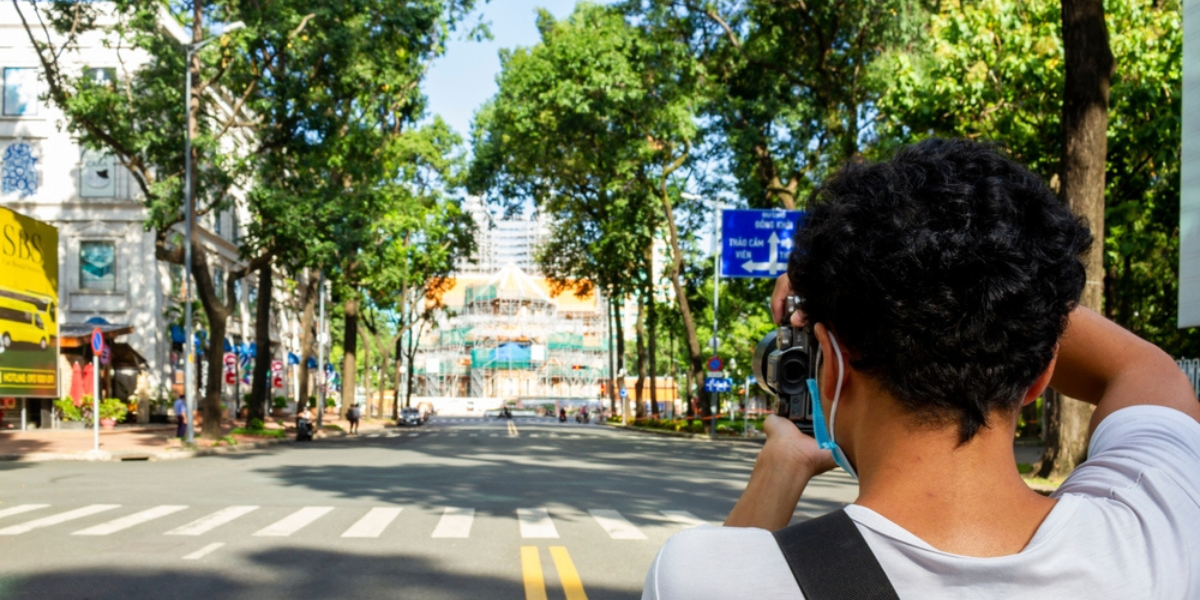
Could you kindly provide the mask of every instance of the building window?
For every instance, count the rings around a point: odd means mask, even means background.
[[[80,197],[87,198],[111,198],[115,196],[115,157],[110,153],[85,149],[82,154],[80,169]]]
[[[212,213],[213,217],[213,231],[215,235],[220,236],[222,235],[222,215],[220,211],[215,211]]]
[[[239,279],[234,281],[234,305],[233,316],[236,318],[240,318],[242,313],[241,302],[243,295],[243,291],[242,280]]]
[[[80,271],[79,288],[87,290],[102,290],[111,291],[115,290],[116,273],[115,254],[115,243],[106,241],[81,241],[79,255],[80,263]]]
[[[4,85],[3,104],[3,116],[36,116],[38,112],[38,97],[39,91],[38,68],[9,68],[3,70]]]
[[[226,277],[223,269],[219,268],[215,269],[214,278],[215,293],[219,301],[225,302],[225,281]]]
[[[0,189],[4,194],[17,194],[22,198],[34,195],[37,191],[39,184],[38,172],[35,166],[38,158],[34,156],[33,148],[29,143],[19,142],[10,145],[4,150],[0,167],[0,177],[2,181]]]
[[[231,216],[232,228],[230,241],[235,244],[239,244],[240,232],[240,225],[236,206],[231,212]]]

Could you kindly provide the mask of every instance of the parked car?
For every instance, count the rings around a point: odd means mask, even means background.
[[[424,422],[420,413],[416,408],[402,408],[397,423],[400,426],[421,426]]]

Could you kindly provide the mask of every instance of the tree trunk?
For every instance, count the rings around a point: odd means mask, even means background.
[[[1094,239],[1087,265],[1087,280],[1080,304],[1103,314],[1103,258],[1105,179],[1109,89],[1115,63],[1109,45],[1102,0],[1062,0],[1065,82],[1062,118],[1064,140],[1061,185],[1062,198],[1075,213],[1088,219]],[[1086,458],[1088,429],[1093,406],[1055,393],[1046,395],[1046,448],[1038,473],[1044,477],[1064,477]]]
[[[248,419],[256,419],[265,420],[271,391],[268,378],[272,355],[270,345],[270,316],[272,284],[272,264],[268,262],[259,269],[258,294],[255,310],[255,330],[256,350],[255,363],[252,375],[252,400],[249,407]]]
[[[636,386],[634,395],[635,401],[634,415],[636,422],[645,419],[645,407],[643,393],[646,377],[646,365],[647,361],[645,337],[645,293],[640,294],[642,302],[639,308],[635,326],[636,330],[636,363],[637,375]]]
[[[309,384],[310,376],[310,370],[308,366],[308,359],[316,357],[312,354],[314,338],[314,324],[316,317],[317,297],[319,278],[314,270],[309,270],[306,275],[307,280],[304,286],[303,307],[300,325],[301,338],[300,343],[300,361],[299,370],[300,376],[297,415],[308,405],[310,390]]]
[[[395,383],[393,396],[392,419],[398,419],[399,415],[399,402],[401,391],[403,359],[402,335],[398,335],[393,340],[393,344],[397,359],[395,362]]]
[[[358,337],[358,304],[357,291],[350,291],[350,297],[344,302],[343,365],[341,404],[340,413],[344,419],[345,412],[353,405],[355,396],[357,343]]]
[[[649,381],[649,391],[650,411],[654,418],[658,419],[659,413],[657,390],[657,309],[654,291],[653,268],[653,244],[648,244],[646,250],[646,259],[649,278],[646,307],[647,315],[646,323],[648,332],[647,341]]]
[[[613,415],[617,415],[617,403],[618,393],[614,351],[613,320],[616,313],[616,306],[612,299],[612,289],[608,290],[609,295],[606,302],[608,311],[606,328],[607,336],[606,344],[609,350],[608,366],[609,368],[609,383],[608,390],[610,402],[610,410]]]
[[[668,193],[664,190],[660,190],[659,194],[668,228],[669,240],[672,252],[672,260],[669,274],[684,325],[689,358],[691,379],[690,386],[699,387],[702,375],[703,361],[695,323],[689,304],[686,292],[680,279],[683,263],[683,256],[677,228],[673,215],[673,207]],[[702,404],[702,414],[707,415],[711,412],[706,404]],[[693,391],[688,388],[689,406]],[[699,398],[699,388],[695,395]]]
[[[617,375],[618,397],[620,397],[620,391],[625,389],[625,340],[622,313],[622,302],[615,307]],[[629,415],[629,411],[628,392],[621,400],[621,414],[624,419]]]
[[[363,376],[365,395],[365,411],[370,414],[372,405],[371,396],[371,377],[369,369],[370,367],[370,355],[371,343],[368,337],[367,328],[363,327],[358,327],[358,332],[363,338]]]

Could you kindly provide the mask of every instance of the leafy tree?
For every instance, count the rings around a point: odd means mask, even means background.
[[[821,2],[776,3],[763,0],[629,0],[624,9],[688,43],[692,55],[703,64],[708,93],[701,111],[716,140],[708,153],[709,160],[722,162],[739,196],[755,207],[802,207],[808,192],[825,174],[859,152],[864,144],[870,143],[879,113],[872,107],[882,88],[868,67],[885,49],[910,39],[924,19],[926,2],[915,0],[837,0]]]
[[[1195,330],[1176,329],[1177,297],[1181,69],[1182,39],[1179,2],[1110,2],[1104,9],[1116,68],[1111,80],[1107,129],[1108,145],[1103,219],[1091,216],[1103,255],[1103,271],[1088,276],[1091,281],[1103,281],[1103,312],[1110,318],[1176,355],[1195,353],[1200,343]],[[877,105],[886,118],[880,135],[898,143],[929,135],[959,136],[995,140],[1047,179],[1053,189],[1063,192],[1065,56],[1061,29],[1062,5],[1056,0],[1029,2],[984,0],[946,3],[930,20],[925,34],[929,48],[905,49],[888,54],[874,66],[891,79]],[[1081,428],[1063,437],[1077,458],[1086,441],[1086,429]]]
[[[647,303],[652,282],[646,258],[659,223],[666,226],[674,258],[669,269],[683,316],[694,371],[702,367],[695,327],[679,277],[682,267],[681,240],[672,199],[678,192],[675,184],[691,155],[692,142],[698,133],[694,118],[699,82],[699,68],[679,39],[650,28],[630,25],[616,9],[581,3],[567,20],[559,22],[543,11],[537,20],[543,41],[535,47],[503,53],[499,93],[477,116],[474,128],[476,154],[470,188],[518,201],[528,200],[555,218],[554,238],[542,256],[543,267],[561,283],[582,292],[598,284],[608,298],[624,298],[636,290]],[[617,320],[618,355],[623,362],[623,324]]]

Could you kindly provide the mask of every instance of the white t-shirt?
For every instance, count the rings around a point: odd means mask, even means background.
[[[1075,470],[1054,495],[1059,500],[1024,550],[1012,556],[986,558],[966,557],[940,551],[870,509],[854,505],[846,507],[902,600],[946,598],[976,600],[1036,598],[1059,600],[1200,599],[1200,424],[1180,411],[1156,406],[1136,406],[1117,411],[1103,421],[1092,437],[1088,461]],[[707,599],[797,600],[804,598],[772,534],[764,529],[702,526],[681,532],[669,539],[660,551],[646,579],[642,600]]]

